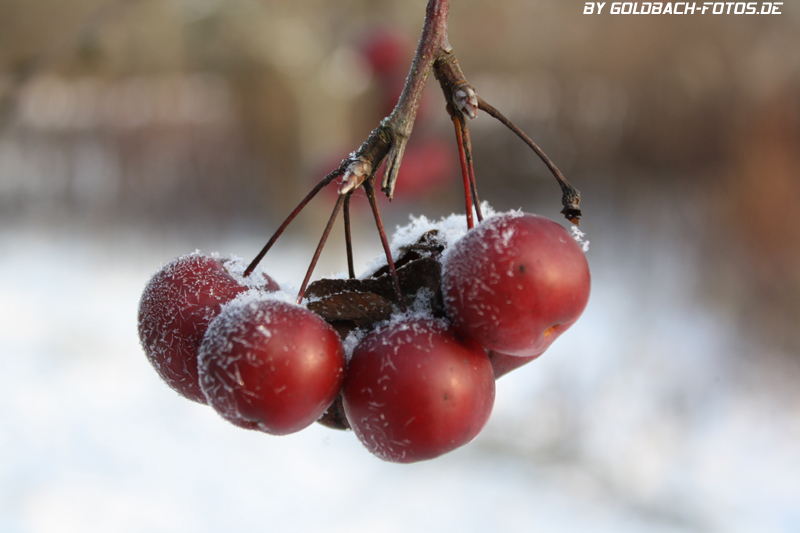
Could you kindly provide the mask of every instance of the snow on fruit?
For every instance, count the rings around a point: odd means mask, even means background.
[[[451,319],[460,330],[486,348],[505,355],[529,357],[541,354],[560,335],[576,321],[587,305],[590,289],[590,275],[587,260],[580,246],[569,232],[559,224],[545,217],[517,212],[492,217],[470,232],[448,251],[443,270],[444,303]]]
[[[238,427],[280,436],[295,433],[316,422],[331,429],[351,430],[368,451],[386,462],[411,463],[432,459],[453,451],[475,439],[487,423],[494,405],[496,380],[540,357],[581,315],[587,305],[591,283],[584,236],[574,225],[572,234],[555,221],[521,211],[497,214],[479,200],[468,123],[481,113],[499,121],[530,148],[550,170],[561,189],[562,215],[576,226],[582,216],[579,193],[531,138],[489,103],[466,81],[447,34],[448,0],[428,0],[422,34],[409,71],[397,64],[401,42],[382,34],[365,46],[365,53],[379,77],[392,82],[404,78],[397,102],[364,142],[308,192],[246,267],[237,259],[223,260],[197,253],[178,258],[161,269],[146,286],[139,308],[139,336],[147,357],[167,384],[189,399],[212,407],[223,419]],[[430,176],[432,162],[448,161],[447,149],[436,143],[424,169],[414,169],[415,143],[409,143],[429,73],[433,73],[445,97],[445,109],[453,125],[459,162],[464,192],[464,212],[432,223],[422,216],[396,232],[392,243],[387,237],[376,196],[377,189],[391,199],[401,175]],[[334,207],[296,294],[285,293],[258,265],[298,214],[326,187],[337,183]],[[360,278],[355,275],[351,222],[351,202],[367,200],[384,253]],[[314,268],[340,213],[344,221],[347,276],[312,281]],[[414,194],[423,194],[433,183],[424,178]],[[404,153],[411,166],[401,174]]]
[[[139,305],[138,322],[139,337],[147,357],[158,373],[167,384],[188,399],[205,404],[207,399],[200,389],[198,380],[197,361],[198,350],[210,322],[220,311],[223,305],[249,288],[231,274],[220,260],[198,253],[193,253],[176,258],[158,271],[151,279],[146,286]],[[264,275],[255,284],[260,290],[269,291],[277,290],[278,286],[270,277]]]
[[[199,361],[200,386],[209,403],[222,417],[238,426],[277,435],[284,435],[298,431],[318,420],[338,395],[344,377],[345,357],[341,340],[335,330],[318,316],[304,307],[255,294],[254,297],[236,300],[227,305],[210,325],[200,348]]]
[[[493,409],[496,379],[538,358],[566,328],[573,324],[586,306],[590,285],[588,266],[582,248],[564,227],[543,217],[517,212],[495,214],[484,204],[488,218],[469,232],[462,217],[455,215],[434,223],[422,217],[397,230],[391,246],[400,292],[411,309],[401,310],[387,263],[377,260],[362,278],[321,279],[308,286],[306,303],[298,304],[260,269],[248,278],[239,259],[219,259],[195,252],[178,258],[164,266],[149,282],[141,299],[139,333],[146,354],[165,382],[188,398],[211,406],[221,417],[235,426],[279,436],[297,432],[317,421],[328,427],[352,430],[364,447],[383,461],[409,463],[436,458],[474,440],[486,424]]]
[[[491,365],[483,349],[462,335],[443,319],[414,319],[394,322],[373,331],[357,345],[350,361],[343,392],[344,408],[347,418],[357,437],[370,452],[387,461],[405,463],[434,458],[453,450],[473,440],[483,428],[488,420],[494,403],[495,383]]]

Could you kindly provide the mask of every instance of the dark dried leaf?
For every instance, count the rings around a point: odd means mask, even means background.
[[[353,321],[368,320],[373,322],[390,318],[393,306],[391,302],[385,298],[372,292],[361,292],[353,290],[348,290],[331,294],[310,302],[307,307],[327,321]]]
[[[321,279],[309,285],[306,292],[308,300],[307,307],[334,326],[344,339],[354,328],[367,328],[377,322],[388,320],[393,313],[396,296],[392,279],[387,270],[382,269],[366,279]],[[436,316],[443,314],[440,290],[441,278],[441,266],[439,260],[443,246],[436,241],[436,230],[424,234],[419,242],[407,248],[397,263],[397,272],[404,299],[408,302],[414,302],[419,296],[428,298],[428,303]]]

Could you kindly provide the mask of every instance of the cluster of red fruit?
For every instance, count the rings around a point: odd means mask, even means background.
[[[236,261],[217,259],[197,253],[178,258],[161,269],[147,285],[139,309],[139,333],[146,355],[164,380],[187,398],[211,405],[222,417],[240,427],[281,435],[296,432],[318,420],[331,427],[351,428],[366,448],[383,460],[406,463],[435,458],[475,439],[488,420],[494,403],[496,378],[538,357],[582,314],[588,300],[591,278],[582,248],[562,225],[540,216],[515,212],[490,217],[450,245],[432,230],[395,261],[403,296],[414,304],[411,312],[399,312],[387,271],[379,271],[365,279],[321,280],[309,287],[305,306],[280,299],[276,282],[259,271],[244,278]]]

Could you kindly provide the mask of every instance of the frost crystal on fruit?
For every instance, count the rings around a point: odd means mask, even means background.
[[[447,255],[443,269],[443,296],[448,315],[458,328],[485,348],[502,354],[527,357],[539,355],[562,333],[578,319],[588,301],[590,282],[588,264],[580,246],[562,226],[544,217],[521,213],[510,213],[486,220],[454,245]]]
[[[416,462],[448,453],[476,437],[487,421],[494,403],[495,379],[539,357],[581,315],[589,296],[590,278],[585,255],[589,243],[575,226],[570,231],[545,218],[516,211],[498,215],[479,198],[467,118],[475,118],[479,110],[504,124],[537,154],[560,184],[566,219],[578,224],[580,195],[531,138],[476,93],[464,77],[447,35],[448,1],[429,0],[420,42],[407,75],[397,102],[358,148],[313,186],[277,228],[248,265],[238,259],[193,255],[181,258],[158,273],[148,285],[140,303],[139,334],[149,360],[167,383],[189,399],[208,404],[233,425],[277,435],[292,433],[316,422],[332,429],[352,429],[369,451],[388,462]],[[389,242],[376,197],[379,169],[383,168],[380,190],[391,200],[405,154],[407,176],[417,176],[417,183],[434,184],[433,175],[449,176],[449,164],[441,164],[439,140],[432,136],[422,142],[435,150],[422,157],[419,144],[410,143],[415,120],[426,117],[421,106],[425,81],[432,72],[445,94],[445,109],[453,124],[464,192],[464,214],[431,221],[421,215],[397,231]],[[296,293],[287,294],[258,265],[292,222],[324,188],[339,182],[337,199]],[[352,206],[366,197],[384,253],[357,278],[354,261]],[[344,222],[347,275],[314,280],[315,268],[339,215]],[[383,52],[368,46],[370,62],[379,79],[389,74]]]
[[[229,303],[210,325],[200,348],[199,365],[200,384],[209,404],[225,419],[238,426],[277,435],[293,433],[315,422],[333,402],[339,392],[344,375],[345,359],[341,340],[333,328],[312,312],[297,305],[252,293]]]
[[[478,435],[488,420],[494,403],[495,385],[491,364],[481,347],[462,336],[445,320],[417,318],[397,321],[378,328],[364,338],[356,348],[350,362],[343,392],[344,407],[347,418],[357,437],[368,450],[383,460],[402,463],[409,463],[435,458],[466,444]]]
[[[200,403],[206,403],[205,397],[200,389],[197,372],[197,350],[210,322],[219,312],[222,306],[247,289],[229,274],[220,262],[211,257],[196,252],[175,259],[158,271],[147,284],[140,301],[138,327],[139,337],[149,361],[168,385],[184,396]]]
[[[589,249],[590,241],[585,238],[586,237],[585,233],[580,230],[577,225],[571,225],[570,231],[573,237],[576,241],[580,245],[583,252],[586,253]]]

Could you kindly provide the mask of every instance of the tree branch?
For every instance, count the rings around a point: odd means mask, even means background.
[[[389,130],[393,143],[389,153],[381,188],[388,197],[392,198],[401,162],[405,148],[412,131],[426,81],[436,60],[451,49],[448,39],[447,26],[450,0],[430,0],[427,5],[424,25],[420,40],[405,85],[395,109],[381,125]]]
[[[400,166],[407,143],[412,131],[421,100],[424,87],[435,61],[450,50],[447,34],[447,23],[450,0],[429,0],[421,36],[404,88],[392,113],[384,119],[358,151],[350,157],[352,164],[345,174],[339,194],[346,194],[361,186],[364,182],[380,165],[386,158],[386,165],[381,188],[384,193],[391,199],[393,195]]]

